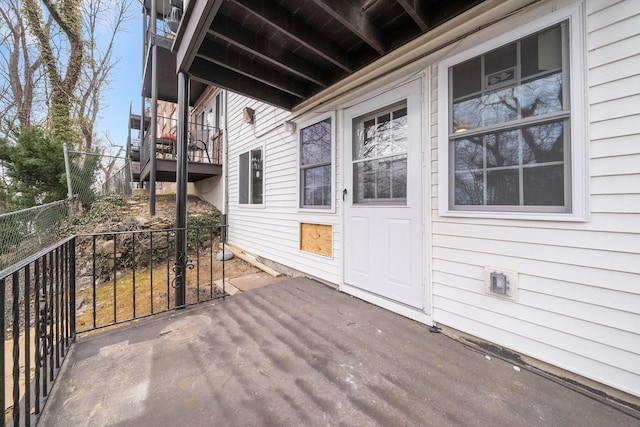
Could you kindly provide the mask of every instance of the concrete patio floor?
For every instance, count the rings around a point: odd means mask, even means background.
[[[78,338],[67,358],[38,425],[43,426],[359,426],[379,425],[390,426],[640,426],[640,419],[527,370],[516,370],[511,363],[475,351],[441,334],[431,334],[425,326],[306,279],[288,279],[228,298],[225,302],[202,305],[179,312],[151,318],[126,327]]]

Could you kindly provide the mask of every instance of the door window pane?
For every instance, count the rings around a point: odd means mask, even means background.
[[[353,119],[353,129],[352,156],[354,203],[405,205],[407,192],[407,111],[406,102],[402,102],[370,114]]]

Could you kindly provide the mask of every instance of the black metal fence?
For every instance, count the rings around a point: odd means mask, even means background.
[[[187,154],[189,162],[213,164],[222,164],[223,154],[223,131],[215,127],[190,122],[186,124],[188,125],[187,141]],[[156,158],[176,160],[177,156],[177,136],[176,134],[178,122],[176,119],[165,117],[158,117],[158,131],[155,143],[155,152]],[[147,164],[151,156],[151,133],[148,131],[138,149],[141,169]],[[133,150],[136,148],[132,139],[132,155],[136,156]]]
[[[77,278],[77,320],[78,333],[106,327],[178,308],[176,304],[176,283],[184,283],[185,306],[225,297],[224,260],[216,260],[216,254],[220,239],[220,227],[203,227],[187,229],[187,254],[184,280],[177,280],[176,275],[180,270],[176,265],[175,250],[177,229],[171,229],[113,232],[77,236],[78,265]]]
[[[0,426],[10,423],[15,426],[35,424],[63,361],[75,337],[75,238],[71,237],[43,250],[0,272],[0,301],[2,308],[0,323],[4,335],[0,345],[1,362],[0,372],[5,384],[0,391],[0,403],[4,412]],[[8,389],[13,392],[8,396]],[[7,366],[11,371],[6,373]]]
[[[225,297],[225,280],[224,259],[216,260],[222,227],[201,227],[185,229],[187,245],[186,257],[180,257],[186,268],[177,268],[175,252],[177,229],[111,232],[70,237],[0,272],[0,303],[3,309],[0,315],[0,326],[6,334],[0,343],[2,358],[0,370],[5,385],[0,390],[0,403],[4,412],[0,425],[28,426],[35,425],[63,361],[78,333],[96,330],[190,305]],[[176,307],[176,282],[184,285],[184,305]],[[184,274],[180,281],[175,274]]]

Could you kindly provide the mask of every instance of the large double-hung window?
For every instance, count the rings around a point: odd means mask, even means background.
[[[577,119],[572,109],[570,53],[571,45],[571,21],[567,19],[528,34],[518,39],[440,68],[444,78],[447,101],[446,122],[446,170],[447,208],[448,212],[513,212],[542,214],[547,213],[569,214],[574,212],[572,192],[576,191],[572,158],[572,151],[575,145],[572,122]]]

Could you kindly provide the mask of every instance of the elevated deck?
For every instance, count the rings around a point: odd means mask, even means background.
[[[523,368],[515,369],[512,363],[475,351],[441,334],[434,334],[420,324],[331,289],[305,278],[285,280],[231,297],[226,300],[144,320],[127,327],[79,338],[70,352],[40,420],[39,426],[135,425],[140,426],[173,425],[352,425],[357,426],[390,425],[583,426],[638,426],[639,419],[608,404]]]
[[[222,165],[196,162],[188,162],[188,182],[195,182],[215,176],[218,176],[222,174]],[[176,176],[177,164],[176,160],[170,159],[156,159],[156,181],[161,182],[176,182]],[[139,177],[139,182],[149,181],[150,169],[150,162],[148,162],[140,172]]]

